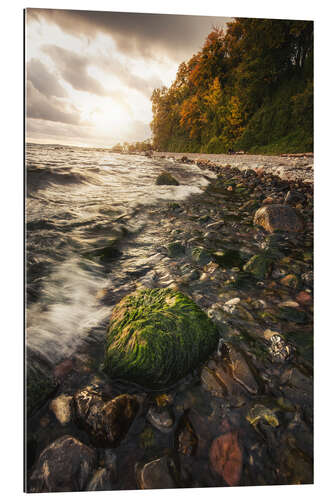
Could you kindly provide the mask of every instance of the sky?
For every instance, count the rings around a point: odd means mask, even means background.
[[[223,17],[172,15],[69,10],[27,9],[25,18],[26,122],[26,138],[28,142],[65,144],[83,146],[109,147],[119,142],[141,141],[151,137],[150,123],[152,119],[150,96],[154,88],[170,85],[175,78],[179,64],[187,60],[202,47],[205,39],[214,26],[223,27],[233,19]]]

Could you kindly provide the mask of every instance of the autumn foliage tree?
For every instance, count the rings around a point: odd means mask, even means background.
[[[216,27],[208,36],[201,50],[188,61],[180,64],[175,80],[169,88],[155,89],[151,98],[152,102],[153,120],[151,124],[154,147],[159,150],[174,151],[226,152],[232,149],[243,148],[254,151],[259,149],[275,152],[279,149],[312,149],[313,98],[313,23],[307,21],[244,19],[237,18],[229,24],[225,32]],[[279,108],[278,120],[272,123],[272,118]]]

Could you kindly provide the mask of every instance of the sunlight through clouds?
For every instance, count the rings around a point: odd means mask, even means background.
[[[119,141],[134,141],[147,139],[152,134],[149,127],[152,117],[150,97],[154,88],[170,85],[183,58],[178,54],[181,47],[191,51],[186,38],[186,26],[192,36],[193,52],[199,47],[198,18],[187,16],[183,29],[177,16],[128,15],[117,13],[98,13],[94,12],[27,9],[26,22],[27,133],[27,140],[33,142],[56,142],[68,143],[68,127],[74,126],[77,136],[71,134],[71,144],[86,144],[100,146],[111,146]],[[176,37],[183,39],[179,46],[172,39],[172,29],[169,38],[166,29],[166,20],[171,29],[174,23]],[[205,32],[209,33],[213,18],[207,18]],[[200,30],[200,44],[202,39]]]

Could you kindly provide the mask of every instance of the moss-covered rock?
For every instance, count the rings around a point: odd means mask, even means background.
[[[244,261],[241,257],[239,250],[227,249],[225,250],[220,250],[213,253],[212,256],[215,262],[219,264],[220,266],[228,268],[230,267],[234,267],[236,266],[241,267]]]
[[[168,245],[167,250],[168,248],[168,256],[171,258],[179,257],[184,256],[185,252],[185,247],[180,243],[182,242],[175,241],[177,242],[172,242]]]
[[[178,186],[179,184],[179,182],[168,172],[164,171],[157,177],[156,181],[156,185],[174,185]]]
[[[211,256],[209,252],[203,248],[201,247],[196,247],[192,249],[191,254],[193,261],[197,263],[198,265],[203,266],[207,264],[211,261]]]
[[[206,359],[216,346],[219,334],[216,327],[203,311],[190,299],[178,291],[167,289],[141,289],[125,297],[114,309],[111,316],[107,337],[107,343],[104,370],[113,377],[117,377],[132,381],[148,388],[159,389],[172,384],[184,376]]]

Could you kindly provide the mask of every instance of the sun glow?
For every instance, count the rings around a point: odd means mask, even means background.
[[[139,58],[131,58],[115,50],[115,43],[111,36],[99,35],[93,40],[88,40],[84,37],[75,37],[65,33],[55,25],[28,19],[27,28],[27,46],[26,59],[28,80],[32,77],[29,72],[29,62],[36,61],[54,78],[64,91],[67,97],[46,96],[51,104],[61,111],[78,113],[80,118],[77,124],[65,125],[51,119],[46,126],[41,127],[41,120],[28,116],[29,125],[27,129],[27,140],[45,142],[46,131],[57,130],[52,141],[68,143],[68,135],[60,133],[65,129],[71,130],[71,143],[82,144],[88,142],[99,146],[101,143],[111,145],[121,140],[144,140],[150,136],[149,124],[152,117],[149,95],[153,84],[161,85],[160,74],[162,64]],[[173,64],[165,65],[164,71],[171,79],[175,69]],[[71,66],[71,58],[78,67],[77,75]],[[66,56],[69,60],[66,66]]]

